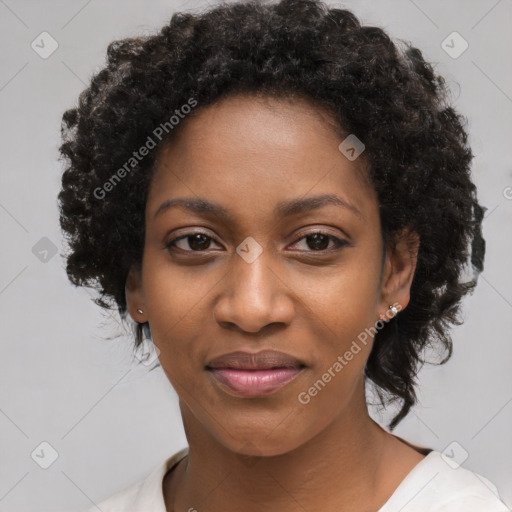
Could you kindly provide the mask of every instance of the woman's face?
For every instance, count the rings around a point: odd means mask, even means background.
[[[178,394],[184,419],[197,425],[224,446],[239,453],[271,455],[285,453],[305,443],[333,423],[360,413],[364,397],[363,372],[371,348],[372,328],[394,302],[406,306],[412,270],[388,254],[384,262],[377,195],[363,180],[362,158],[350,162],[338,148],[342,140],[330,129],[326,114],[305,102],[232,96],[183,121],[176,138],[160,152],[148,196],[146,212],[146,235],[141,276],[131,271],[126,290],[130,312],[136,321],[148,321],[163,369]],[[282,352],[287,358],[251,359],[250,355],[266,350]],[[214,359],[232,352],[249,352],[248,357],[235,357],[215,363]],[[161,206],[179,198],[180,204]],[[144,310],[142,320],[136,309]]]

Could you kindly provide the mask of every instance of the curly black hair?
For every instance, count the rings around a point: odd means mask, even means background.
[[[174,115],[194,116],[198,110],[234,93],[259,94],[280,98],[301,97],[333,114],[342,132],[354,134],[365,144],[364,158],[369,178],[379,197],[382,238],[389,247],[403,227],[418,233],[420,244],[409,304],[377,332],[364,374],[375,385],[381,404],[399,401],[401,407],[388,426],[392,431],[416,402],[415,386],[424,348],[436,347],[446,353],[445,363],[452,355],[451,325],[460,325],[459,312],[461,299],[476,286],[478,273],[482,271],[486,244],[480,231],[485,207],[479,205],[470,173],[472,154],[465,129],[466,120],[448,103],[449,91],[445,81],[410,43],[400,40],[394,43],[380,27],[363,26],[350,10],[328,7],[319,0],[282,0],[276,4],[251,0],[234,3],[221,3],[208,9],[173,14],[169,22],[155,34],[112,41],[108,47],[106,66],[91,77],[90,86],[79,95],[78,105],[63,114],[61,156],[66,162],[59,199],[60,223],[70,247],[65,270],[73,285],[93,287],[100,293],[95,302],[103,308],[117,309],[123,321],[127,321],[125,283],[130,266],[141,267],[144,243],[146,198],[158,149],[177,132],[168,120]],[[151,335],[149,324],[131,321],[136,349]],[[136,149],[149,146],[150,138],[153,143],[144,158],[134,157]],[[465,267],[473,269],[473,277],[465,282],[462,278]],[[185,111],[184,105],[197,105]]]

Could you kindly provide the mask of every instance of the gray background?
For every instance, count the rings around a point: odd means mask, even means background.
[[[103,65],[107,44],[116,38],[155,32],[177,10],[207,5],[203,2],[151,1],[53,1],[0,0],[1,68],[0,86],[1,136],[0,234],[2,243],[0,282],[0,309],[2,332],[0,411],[0,510],[67,511],[82,509],[143,477],[165,458],[186,445],[176,396],[160,368],[148,372],[148,367],[134,364],[129,338],[102,340],[119,328],[115,315],[109,316],[92,303],[90,291],[73,288],[65,275],[56,201],[62,168],[57,158],[61,114],[74,103],[92,75]],[[455,351],[451,362],[441,367],[427,366],[420,374],[420,403],[394,432],[412,442],[442,450],[454,442],[456,457],[469,453],[463,465],[496,483],[505,502],[512,505],[512,393],[511,376],[512,346],[510,342],[512,295],[511,248],[512,184],[510,146],[512,109],[511,38],[512,1],[458,1],[382,0],[378,2],[350,1],[339,4],[354,10],[364,23],[380,25],[393,36],[412,41],[449,81],[457,107],[468,117],[474,154],[474,174],[481,202],[489,208],[483,227],[488,249],[485,268],[475,294],[466,300],[464,310],[465,324],[454,330]],[[441,42],[455,30],[469,43],[469,48],[455,60],[441,48]],[[59,45],[53,54],[44,60],[30,46],[43,30],[49,32]],[[58,452],[58,459],[47,469],[42,469],[30,455],[45,440]],[[43,252],[54,245],[57,253]]]

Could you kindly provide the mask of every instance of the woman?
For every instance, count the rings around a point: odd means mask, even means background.
[[[476,286],[476,274],[482,270],[485,247],[481,234],[482,212],[470,174],[471,152],[460,115],[446,103],[444,83],[414,46],[397,47],[380,28],[363,26],[350,11],[330,8],[316,0],[283,0],[275,5],[250,2],[221,5],[197,15],[177,13],[158,35],[115,41],[108,48],[108,65],[94,76],[77,107],[64,113],[62,154],[67,161],[60,194],[61,224],[70,242],[66,273],[75,285],[98,286],[98,305],[117,308],[124,320],[134,320],[135,347],[152,338],[164,371],[178,395],[189,447],[164,460],[148,477],[96,505],[103,511],[259,511],[268,509],[349,512],[506,511],[493,483],[463,467],[454,470],[439,451],[411,444],[383,429],[368,414],[365,391],[372,384],[384,404],[399,401],[401,408],[388,427],[393,430],[416,402],[415,383],[422,349],[432,342],[451,355],[450,324],[457,324],[461,299]],[[460,276],[470,257],[475,279],[461,283]]]

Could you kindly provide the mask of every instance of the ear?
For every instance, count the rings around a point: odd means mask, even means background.
[[[143,323],[147,321],[147,315],[142,285],[142,280],[141,269],[134,266],[132,266],[128,273],[125,285],[125,294],[128,310],[133,320],[140,323]],[[138,312],[138,308],[144,312],[142,313]]]
[[[394,237],[392,246],[386,248],[386,255],[382,273],[381,284],[381,299],[379,309],[379,318],[387,320],[391,319],[388,312],[390,305],[395,305],[398,311],[405,309],[410,300],[410,289],[415,272],[420,241],[417,233],[405,228]]]

